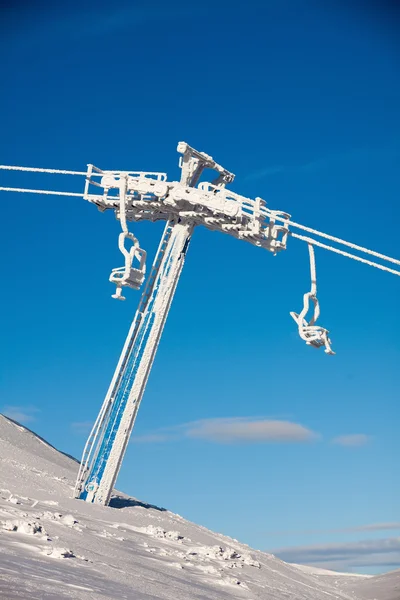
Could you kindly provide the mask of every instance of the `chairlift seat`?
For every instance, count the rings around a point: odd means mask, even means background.
[[[120,267],[112,270],[110,277],[110,281],[118,286],[126,286],[136,290],[139,290],[144,281],[145,275],[144,270],[135,268],[130,268],[127,274],[125,267]]]

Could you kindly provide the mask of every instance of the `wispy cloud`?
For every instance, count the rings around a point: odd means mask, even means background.
[[[369,524],[347,528],[346,528],[341,531],[348,532],[374,531],[391,530],[395,530],[400,529],[400,522],[390,522],[386,523],[377,523]]]
[[[303,546],[297,547],[280,548],[272,551],[278,557],[287,562],[309,565],[337,570],[351,571],[361,567],[369,567],[382,565],[397,568],[400,564],[400,538],[396,537],[373,540],[366,540],[348,543]]]
[[[164,442],[180,439],[201,439],[207,441],[226,444],[235,443],[302,443],[318,440],[320,436],[308,428],[300,424],[283,420],[257,419],[250,417],[237,417],[235,418],[219,418],[198,420],[173,427],[159,430],[146,435],[133,437],[133,441],[144,443]]]
[[[85,435],[89,433],[93,426],[93,422],[91,421],[79,421],[77,422],[72,422],[71,425],[71,429],[72,429],[74,433],[82,435],[85,434]]]
[[[185,433],[187,437],[198,438],[221,443],[248,442],[302,442],[313,441],[319,437],[317,434],[302,425],[288,421],[270,420],[254,420],[243,418],[221,418],[198,421],[187,426]]]
[[[41,410],[34,406],[30,405],[5,405],[1,411],[4,415],[20,423],[29,423],[35,421],[37,417],[36,416],[39,411]]]
[[[400,530],[400,522],[383,522],[379,523],[376,523],[360,525],[342,528],[326,529],[293,530],[267,531],[266,535],[284,536],[289,535],[308,535],[340,533],[365,532],[374,531]]]
[[[353,447],[358,447],[363,446],[367,444],[371,441],[371,436],[364,434],[351,434],[347,435],[343,435],[335,437],[331,442],[337,445]]]
[[[254,172],[249,174],[245,179],[250,180],[255,180],[265,178],[279,174],[292,175],[311,174],[331,167],[341,163],[371,160],[383,159],[399,155],[400,149],[396,146],[385,148],[356,148],[346,151],[314,159],[304,163],[289,165],[269,165]]]

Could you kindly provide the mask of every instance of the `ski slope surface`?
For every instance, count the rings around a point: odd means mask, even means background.
[[[400,572],[378,577],[346,576],[331,572],[288,564],[269,554],[254,550],[236,540],[210,531],[168,511],[115,492],[110,507],[98,506],[71,498],[79,463],[60,452],[26,428],[0,414],[0,599],[56,600],[60,599],[109,600],[222,600],[226,599],[305,600],[399,600]]]

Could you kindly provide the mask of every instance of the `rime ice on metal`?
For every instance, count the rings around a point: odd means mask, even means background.
[[[274,254],[286,248],[288,225],[276,223],[276,217],[288,219],[288,214],[267,209],[262,199],[250,200],[226,189],[226,184],[233,181],[234,176],[215,162],[210,156],[196,151],[185,143],[179,143],[178,150],[182,155],[180,162],[181,180],[169,182],[165,173],[104,171],[89,165],[84,198],[98,206],[99,210],[113,209],[121,223],[122,232],[119,237],[119,246],[125,260],[125,266],[113,270],[110,279],[117,287],[115,298],[122,299],[122,287],[138,288],[143,280],[145,271],[145,254],[135,236],[128,230],[128,222],[144,220],[165,220],[166,224],[162,239],[136,314],[103,405],[85,447],[76,485],[75,496],[90,502],[107,504],[117,477],[141,401],[147,380],[183,265],[194,226],[203,225],[210,229],[224,232],[266,249]],[[198,182],[205,168],[218,173],[212,182]]]
[[[297,324],[300,337],[305,341],[307,345],[311,345],[315,348],[325,347],[325,353],[333,355],[334,353],[331,348],[331,342],[328,336],[329,331],[322,327],[316,324],[320,314],[319,302],[317,298],[317,290],[316,269],[314,248],[312,244],[308,244],[310,260],[311,284],[311,291],[303,295],[303,308],[300,314],[291,311],[290,314]],[[308,313],[310,306],[310,300],[314,306],[313,315],[308,322],[305,317]]]

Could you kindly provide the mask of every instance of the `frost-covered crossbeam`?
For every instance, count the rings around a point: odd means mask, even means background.
[[[167,182],[165,173],[137,173],[114,171],[103,171],[89,164],[84,198],[95,205],[102,211],[109,209],[115,210],[117,218],[120,218],[121,197],[124,192],[124,203],[126,207],[126,217],[128,221],[156,220],[170,220],[174,218],[191,222],[193,226],[202,225],[212,230],[217,230],[247,241],[275,253],[286,248],[289,229],[285,221],[291,217],[288,213],[268,209],[264,200],[260,198],[250,199],[226,189],[224,183],[217,185],[207,182],[200,182],[197,187],[186,186],[177,181]],[[103,190],[101,194],[95,193],[99,188]],[[275,224],[278,218],[282,224]]]

